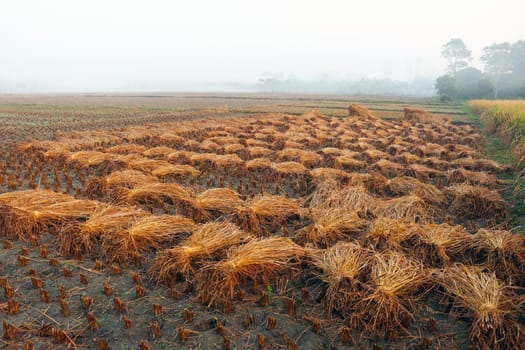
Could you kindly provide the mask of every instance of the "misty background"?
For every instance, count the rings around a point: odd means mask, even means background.
[[[512,0],[467,2],[446,0],[438,2],[410,1],[271,1],[258,2],[240,1],[142,1],[2,0],[0,4],[0,93],[69,92],[212,91],[334,93],[431,96],[435,94],[435,79],[446,72],[447,62],[440,55],[443,45],[453,38],[461,38],[473,54],[470,66],[481,69],[483,65],[479,60],[485,46],[501,42],[514,42],[525,38],[524,12],[525,2]]]

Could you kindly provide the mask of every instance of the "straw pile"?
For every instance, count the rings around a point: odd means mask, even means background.
[[[290,218],[301,216],[301,209],[296,202],[289,198],[281,196],[264,194],[266,195],[254,197],[248,204],[261,222],[268,224],[270,224],[275,221],[282,222]]]
[[[352,236],[356,236],[363,232],[367,226],[367,221],[360,218],[356,213],[347,211],[346,209],[334,208],[333,210],[321,211],[312,211],[311,216],[312,224],[297,232],[296,239],[301,245],[310,244],[316,247],[323,248],[331,246],[339,241],[346,240]]]
[[[131,227],[137,221],[149,215],[146,211],[136,208],[112,206],[108,205],[97,209],[90,215],[88,220],[84,222],[71,224],[63,226],[58,232],[58,238],[57,238],[59,250],[63,255],[72,255],[78,251],[81,251],[91,255],[97,255],[100,240],[103,235],[109,235],[116,234]]]
[[[147,216],[137,221],[129,228],[111,233],[102,235],[102,251],[108,263],[115,263],[128,264],[132,262],[140,261],[143,253],[160,250],[168,244],[172,244],[191,234],[197,227],[193,220],[179,216],[162,215],[164,216]]]
[[[82,220],[86,218],[95,210],[101,206],[100,202],[88,200],[78,200],[68,195],[58,193],[46,190],[29,190],[25,191],[19,191],[0,194],[0,225],[4,237],[27,240],[33,235],[39,235],[51,229],[56,229],[63,225],[73,222]]]
[[[319,274],[320,279],[326,284],[325,296],[323,301],[330,315],[332,311],[347,315],[354,311],[354,306],[358,299],[362,296],[363,288],[361,281],[365,279],[370,261],[370,252],[358,244],[354,243],[340,242],[327,249],[316,251],[312,256],[312,263],[323,272]]]
[[[215,216],[228,215],[234,213],[236,209],[245,205],[244,201],[240,198],[238,193],[228,188],[213,188],[205,191],[198,195],[193,202],[193,206],[197,220],[208,220]]]
[[[235,247],[228,251],[227,256],[224,260],[207,264],[196,277],[201,283],[199,294],[203,300],[207,300],[210,306],[218,301],[233,298],[237,289],[244,283],[249,282],[265,286],[270,285],[272,280],[282,273],[291,269],[299,263],[299,259],[305,254],[304,249],[287,238],[279,237],[269,237],[271,238],[252,239],[243,245]]]
[[[242,231],[235,225],[229,222],[210,222],[201,226],[190,236],[179,245],[167,250],[163,250],[158,253],[151,270],[158,280],[169,285],[179,277],[183,277],[189,279],[194,272],[194,265],[206,259],[212,259],[221,253],[226,248],[247,241],[250,237],[248,234]]]
[[[415,308],[416,293],[427,283],[424,269],[421,265],[401,254],[389,252],[391,253],[376,253],[372,259],[370,278],[371,289],[358,301],[355,307],[361,315],[365,330],[369,333],[382,337],[395,339],[399,331],[406,335],[410,334],[407,328],[413,318],[412,312]]]
[[[430,206],[422,199],[415,195],[408,195],[387,200],[378,200],[375,204],[373,213],[379,217],[384,217],[418,223],[428,223],[432,222],[434,212]]]
[[[518,314],[523,311],[519,299],[512,294],[508,286],[500,282],[494,274],[482,272],[477,268],[459,266],[446,269],[438,276],[439,283],[445,288],[446,292],[453,300],[452,314],[461,317],[467,317],[472,319],[470,339],[477,347],[484,349],[518,349],[523,347],[523,341],[525,333],[517,318]]]
[[[480,187],[463,184],[450,186],[444,190],[451,199],[450,209],[455,215],[466,218],[482,218],[490,220],[498,220],[507,218],[508,214],[507,209],[508,205],[507,204],[496,190],[491,190],[485,187]]]

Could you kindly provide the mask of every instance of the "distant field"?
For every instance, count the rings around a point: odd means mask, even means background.
[[[401,117],[404,106],[410,106],[427,109],[431,113],[450,117],[456,123],[471,123],[460,104],[445,104],[429,99],[370,98],[361,96],[357,97],[336,95],[323,96],[309,95],[235,94],[178,94],[114,94],[38,95],[0,95],[0,120],[3,126],[0,132],[0,138],[4,141],[14,141],[34,138],[43,139],[50,139],[55,132],[92,129],[106,129],[155,122],[168,122],[180,120],[201,118],[212,115],[217,116],[230,116],[253,115],[261,113],[278,112],[294,114],[302,114],[309,109],[318,108],[321,113],[331,116],[346,116],[349,103],[358,103],[367,107],[375,114],[383,118],[394,119]]]

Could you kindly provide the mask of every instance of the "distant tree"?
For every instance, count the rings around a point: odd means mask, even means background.
[[[453,38],[447,43],[442,47],[441,56],[445,58],[448,62],[448,69],[450,74],[454,77],[456,76],[456,72],[459,70],[467,67],[472,58],[470,49],[468,50],[462,39],[457,38]]]
[[[494,77],[495,86],[494,93],[494,98],[498,98],[498,92],[501,78],[505,75],[511,73],[512,69],[512,64],[510,52],[511,52],[511,45],[507,42],[502,43],[494,44],[488,46],[483,49],[484,53],[480,60],[484,63],[485,72]]]
[[[265,89],[265,90],[269,91],[273,93],[277,91],[281,86],[283,83],[284,78],[283,74],[279,73],[265,73],[263,76],[258,79],[263,85]]]
[[[456,81],[457,97],[463,99],[470,99],[478,97],[478,84],[480,80],[484,78],[483,73],[478,69],[471,67],[467,67],[467,68],[457,71],[455,79]]]
[[[435,83],[435,87],[442,101],[445,101],[455,99],[457,95],[457,89],[456,82],[455,78],[450,75],[444,75],[438,78],[437,78]]]
[[[512,73],[515,78],[521,79],[525,79],[525,40],[519,40],[511,46],[510,51],[510,56]]]
[[[495,88],[493,83],[489,78],[485,77],[483,77],[479,81],[478,80],[476,97],[478,98],[489,99],[493,97]]]

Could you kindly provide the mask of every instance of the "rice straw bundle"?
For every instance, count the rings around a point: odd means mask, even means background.
[[[413,240],[408,244],[411,248],[410,252],[421,261],[427,265],[433,267],[441,267],[450,264],[452,257],[463,258],[467,247],[464,243],[468,242],[471,236],[462,226],[451,226],[447,224],[429,224],[421,226]]]
[[[240,198],[238,193],[228,188],[213,188],[215,189],[210,189],[203,192],[196,197],[193,203],[193,207],[198,220],[208,220],[212,217],[217,215],[228,215],[233,213],[238,207],[242,207],[245,205],[244,201]]]
[[[158,139],[161,144],[171,147],[178,147],[182,145],[186,142],[185,138],[174,133],[168,132],[169,133],[164,133],[158,136]]]
[[[194,268],[195,264],[204,260],[214,258],[226,248],[246,241],[250,238],[249,234],[242,231],[235,225],[229,222],[210,222],[201,226],[178,246],[158,252],[151,271],[157,276],[158,281],[168,284],[176,279],[179,274],[188,279],[194,272]]]
[[[401,197],[385,200],[377,200],[374,207],[373,213],[378,217],[386,217],[394,219],[403,220],[418,223],[431,223],[436,212],[422,199],[418,196],[414,195],[406,195]]]
[[[162,208],[167,211],[169,211],[169,205],[172,205],[177,213],[188,214],[194,199],[192,189],[183,187],[175,183],[158,183],[148,183],[126,190],[122,198],[123,201],[129,204],[140,204],[142,203],[148,206]]]
[[[367,231],[362,238],[364,245],[373,247],[375,249],[380,251],[389,250],[403,251],[405,243],[410,241],[418,234],[419,226],[413,223],[401,221],[401,220],[384,217],[381,217],[374,220]]]
[[[171,244],[186,237],[196,230],[197,225],[190,219],[179,216],[163,215],[161,216],[147,216],[137,221],[130,227],[126,229],[102,235],[102,251],[108,263],[119,263],[128,264],[140,258],[142,253],[153,250],[157,251],[167,244]]]
[[[227,257],[223,260],[207,264],[196,277],[202,283],[199,292],[202,299],[208,301],[210,306],[219,301],[233,298],[237,289],[245,282],[259,283],[265,286],[270,285],[271,281],[284,272],[288,272],[296,266],[305,252],[303,248],[287,238],[279,237],[251,239],[246,244],[232,248],[227,253]]]
[[[239,143],[232,143],[234,144],[230,144],[224,145],[224,152],[227,154],[245,154],[246,152],[246,147]]]
[[[333,311],[340,312],[346,315],[351,313],[356,302],[362,296],[363,286],[361,282],[364,278],[370,263],[370,252],[358,244],[354,243],[342,242],[334,245],[328,249],[318,250],[311,256],[313,264],[322,271],[319,276],[327,285],[325,296],[323,301],[326,306],[329,313]]]
[[[146,211],[136,208],[112,206],[108,205],[97,209],[92,213],[87,221],[80,223],[75,223],[63,226],[58,233],[58,244],[60,252],[65,255],[73,255],[77,249],[94,256],[97,252],[99,242],[102,235],[108,235],[115,234],[130,227],[137,221],[149,215]]]
[[[390,178],[404,174],[405,170],[405,166],[401,164],[391,161],[385,159],[381,159],[370,166],[370,169],[376,171],[385,176]]]
[[[359,216],[366,216],[371,213],[377,200],[368,192],[364,186],[346,186],[339,190],[336,187],[331,194],[324,198],[320,196],[314,197],[310,204],[310,208],[318,210],[330,210],[334,208],[344,208],[350,211],[356,212]]]
[[[225,155],[216,155],[213,161],[213,164],[216,170],[227,171],[238,171],[244,162],[238,155],[234,154],[229,154]]]
[[[388,190],[392,193],[398,195],[407,195],[412,194],[416,195],[422,199],[427,203],[440,207],[445,205],[446,199],[443,193],[439,189],[434,186],[430,184],[424,183],[416,179],[411,177],[404,176],[402,177],[396,177],[388,181]]]
[[[277,222],[282,222],[290,218],[302,215],[301,214],[301,209],[295,201],[289,198],[281,196],[264,194],[266,195],[254,197],[248,204],[260,221],[266,224],[269,224]]]
[[[25,240],[29,239],[33,235],[38,235],[51,228],[55,229],[62,225],[85,219],[95,210],[101,206],[100,202],[88,200],[78,200],[66,195],[46,190],[28,190],[15,192],[5,193],[0,195],[0,227],[2,227],[2,235],[9,238],[15,238]]]
[[[368,163],[372,163],[377,162],[381,160],[385,160],[389,158],[388,154],[382,151],[375,149],[370,149],[370,145],[364,146],[363,144],[362,148],[366,151],[363,152],[363,156],[364,156]]]
[[[182,179],[189,177],[193,178],[201,176],[201,172],[195,168],[189,165],[174,165],[170,164],[168,165],[160,166],[152,171],[152,175],[161,178],[165,178],[174,177]]]
[[[145,156],[149,158],[160,159],[167,159],[168,155],[176,151],[175,149],[164,146],[158,146],[145,150],[142,154]]]
[[[360,218],[356,213],[347,211],[346,209],[339,208],[335,208],[327,211],[312,211],[311,216],[312,224],[297,232],[296,239],[301,245],[312,244],[316,247],[325,248],[331,246],[339,241],[348,239],[349,237],[358,235],[366,229],[367,225],[367,221]]]
[[[422,265],[399,253],[388,252],[390,253],[376,253],[372,259],[370,275],[370,284],[371,288],[357,303],[355,307],[364,322],[364,326],[366,331],[377,336],[395,339],[398,331],[409,334],[408,327],[413,317],[412,312],[415,308],[416,294],[428,280]]]
[[[447,294],[454,299],[452,312],[460,317],[468,317],[472,319],[470,338],[477,347],[484,349],[518,349],[523,348],[524,330],[520,324],[517,316],[524,311],[518,298],[512,294],[509,287],[498,280],[494,273],[485,273],[476,268],[464,266],[458,266],[445,269],[438,277],[438,281],[445,289]]]
[[[168,155],[168,161],[178,164],[187,164],[191,162],[191,157],[196,153],[194,152],[182,150],[183,151],[177,151],[173,152]]]
[[[453,213],[461,217],[470,218],[481,218],[494,221],[503,220],[509,216],[507,211],[508,205],[496,190],[491,190],[485,187],[474,186],[462,184],[447,187],[444,192],[452,199],[450,208]]]
[[[338,156],[334,157],[334,167],[338,169],[343,169],[349,171],[357,171],[365,169],[367,165],[368,164],[364,162],[351,157],[346,155],[340,155],[342,156]]]
[[[495,175],[485,173],[487,172],[470,171],[463,168],[459,168],[457,169],[449,170],[446,174],[447,179],[449,184],[458,184],[465,183],[470,185],[491,187],[495,187],[498,181]]]
[[[281,175],[288,176],[297,175],[301,175],[305,176],[310,174],[309,170],[303,165],[299,163],[291,161],[287,161],[289,162],[275,163],[272,165],[272,169],[277,173]]]
[[[325,181],[329,179],[333,179],[341,183],[347,180],[349,176],[345,171],[339,169],[329,168],[316,168],[311,171],[311,173],[313,178],[316,182],[320,183]]]
[[[119,196],[123,189],[128,189],[139,185],[158,182],[158,181],[155,177],[148,175],[136,170],[125,170],[114,172],[104,177],[93,177],[88,180],[84,188],[84,193],[90,198],[104,197],[113,199]]]
[[[525,238],[520,234],[502,230],[495,230],[481,229],[468,240],[465,244],[474,261],[481,259],[486,267],[495,272],[497,277],[505,281],[510,284],[514,284],[520,286],[524,286],[525,282]]]
[[[165,160],[159,159],[140,158],[136,158],[129,161],[129,164],[132,169],[138,170],[146,173],[150,173],[154,170],[162,166],[166,166],[171,164]]]
[[[125,143],[126,144],[122,144],[111,147],[106,149],[106,152],[118,154],[141,154],[145,151],[145,147],[141,145]]]
[[[212,152],[217,153],[221,151],[222,151],[222,147],[218,144],[210,140],[203,140],[199,145],[199,150],[205,152]]]
[[[318,154],[314,152],[295,148],[286,148],[276,153],[278,161],[291,161],[298,162],[308,167],[312,167],[320,164],[322,157]]]
[[[254,171],[261,171],[265,170],[266,171],[271,169],[272,165],[271,161],[269,159],[265,158],[254,158],[256,159],[249,160],[245,162],[245,167],[247,170]]]

